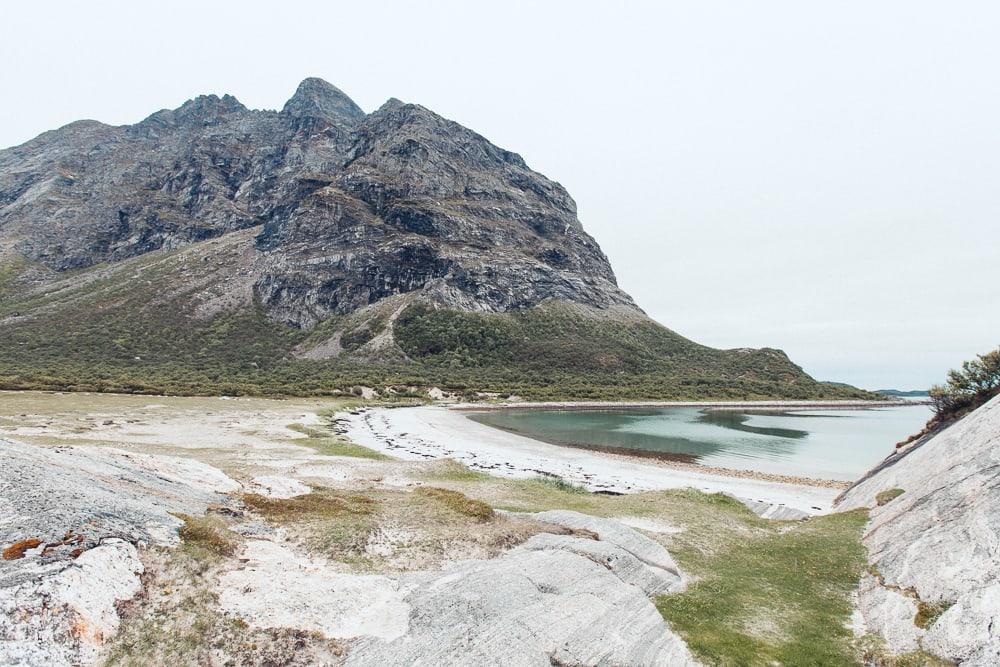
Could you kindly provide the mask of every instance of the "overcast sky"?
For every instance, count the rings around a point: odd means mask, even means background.
[[[6,4],[0,28],[0,146],[10,146],[81,117],[128,124],[201,93],[232,93],[250,108],[280,108],[305,76],[319,76],[340,87],[368,112],[392,96],[422,104],[523,155],[531,167],[564,184],[578,203],[580,219],[609,256],[622,285],[654,319],[691,338],[716,347],[779,346],[815,377],[874,387],[924,388],[962,360],[1000,345],[1000,5],[994,2],[849,1],[521,2],[134,2],[36,2]]]

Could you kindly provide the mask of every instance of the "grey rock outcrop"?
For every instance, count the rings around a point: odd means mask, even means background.
[[[597,539],[627,553],[663,579],[670,582],[668,587],[671,592],[682,589],[683,581],[679,567],[666,549],[660,544],[618,521],[584,514],[568,510],[551,510],[532,515],[537,520],[557,524],[571,529],[588,531],[597,535]]]
[[[0,153],[0,258],[22,257],[35,265],[34,280],[45,280],[66,271],[196,242],[248,228],[258,229],[252,246],[229,273],[249,283],[247,293],[264,305],[273,318],[306,328],[332,314],[350,312],[392,295],[423,291],[436,302],[471,310],[502,311],[529,307],[552,298],[603,308],[614,306],[637,310],[630,297],[617,288],[608,260],[577,220],[575,204],[562,186],[529,169],[519,155],[497,147],[481,136],[418,105],[392,100],[367,115],[345,93],[318,78],[304,80],[280,112],[249,110],[232,96],[202,95],[173,110],[161,110],[135,125],[114,127],[88,120],[70,124]]]
[[[943,431],[919,441],[891,457],[838,499],[837,509],[870,508],[871,518],[864,537],[872,567],[859,592],[860,608],[867,629],[883,637],[891,651],[898,653],[920,648],[964,665],[995,665],[1000,660],[1000,450],[1000,396]],[[922,606],[932,623],[921,628],[913,621]],[[878,505],[878,494],[896,489],[903,491],[899,496]],[[929,610],[944,611],[935,621]]]
[[[176,527],[182,523],[172,513],[202,514],[209,504],[225,502],[224,493],[239,489],[240,485],[216,469],[191,459],[142,454],[109,448],[73,447],[48,448],[0,439],[0,505],[4,510],[0,516],[0,544],[6,546],[25,539],[37,539],[49,546],[43,561],[65,560],[73,550],[92,548],[108,537],[117,537],[132,542],[170,544],[176,541]],[[0,587],[22,578],[17,571],[30,559],[22,559],[0,564]],[[74,535],[73,541],[65,540],[66,535]]]
[[[248,536],[243,549],[217,579],[219,611],[239,617],[255,629],[308,632],[348,642],[347,663],[366,665],[465,664],[696,665],[685,643],[670,629],[649,598],[682,589],[686,580],[663,545],[616,521],[562,510],[528,515],[533,522],[572,528],[572,534],[538,534],[495,559],[457,562],[443,569],[400,574],[354,574],[341,565],[297,553],[279,529],[247,521],[234,526],[236,533]],[[29,542],[8,560],[0,561],[0,665],[93,665],[108,640],[120,630],[119,606],[141,594],[146,562],[154,573],[156,561],[142,559],[143,545],[176,543],[177,513],[199,514],[243,487],[214,467],[188,459],[129,452],[105,447],[44,447],[0,440],[0,545],[6,550]],[[306,490],[293,479],[270,475],[255,477],[249,488],[284,497]]]
[[[193,460],[134,453],[108,448],[72,447],[41,447],[0,439],[0,544],[4,549],[4,560],[0,560],[0,665],[66,665],[89,664],[95,660],[102,642],[115,633],[118,626],[117,603],[132,598],[141,588],[139,575],[144,571],[135,544],[175,544],[180,520],[170,513],[203,513],[210,503],[225,502],[225,494],[241,486],[216,469]]]
[[[1000,665],[1000,583],[995,583],[987,587],[962,596],[955,604],[946,611],[930,629],[923,641],[924,649],[936,654],[949,657],[962,665]]]
[[[322,79],[311,77],[301,82],[292,98],[288,99],[281,112],[294,118],[319,119],[335,123],[339,121],[362,118],[365,114],[344,92]]]
[[[497,559],[462,563],[439,574],[425,574],[405,600],[411,610],[406,634],[389,641],[373,637],[362,638],[349,652],[348,665],[473,664],[534,665],[697,665],[684,642],[670,630],[647,596],[679,589],[683,584],[667,551],[661,546],[618,522],[566,511],[530,515],[536,519],[593,532],[599,537],[539,535]]]

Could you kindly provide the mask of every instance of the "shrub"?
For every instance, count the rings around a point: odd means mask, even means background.
[[[649,320],[597,316],[567,304],[551,303],[526,310],[501,313],[475,313],[411,303],[391,325],[388,312],[336,315],[306,331],[272,319],[260,302],[202,317],[198,291],[163,290],[163,285],[195,284],[183,250],[138,258],[126,268],[86,270],[89,279],[54,283],[50,288],[35,290],[6,289],[14,270],[0,265],[0,388],[182,395],[247,395],[342,396],[363,387],[441,387],[464,392],[466,399],[476,400],[479,392],[537,400],[640,400],[876,398],[862,390],[816,382],[776,350],[717,350],[696,344]],[[350,353],[390,327],[405,359],[392,350],[362,359]],[[298,353],[337,334],[348,353],[327,359],[302,359]]]
[[[963,362],[962,367],[948,372],[946,385],[936,385],[929,390],[936,417],[941,421],[959,417],[983,405],[1000,392],[1000,348],[983,355],[978,355],[977,359]]]

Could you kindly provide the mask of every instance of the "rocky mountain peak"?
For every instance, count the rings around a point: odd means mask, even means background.
[[[498,312],[527,309],[550,299],[639,312],[630,297],[619,289],[607,259],[576,218],[576,204],[562,186],[531,170],[517,154],[500,148],[481,135],[422,106],[392,99],[367,116],[346,94],[320,78],[306,78],[281,112],[249,110],[231,95],[201,95],[172,110],[161,110],[135,126],[91,126],[0,152],[0,253],[19,256],[56,274],[212,239],[254,227],[252,246],[230,271],[248,282],[241,293],[265,308],[271,318],[306,329],[334,314],[348,314],[387,298],[413,293],[462,310]]]
[[[365,114],[357,104],[341,90],[321,78],[311,77],[303,80],[299,85],[295,93],[286,103],[282,110],[283,113],[294,116],[323,118],[331,120],[342,119],[361,119]]]
[[[162,110],[153,114],[143,122],[147,124],[152,123],[166,125],[208,125],[215,124],[223,120],[226,116],[236,113],[246,112],[247,108],[234,96],[226,94],[221,97],[213,94],[199,96],[187,101],[175,110]]]

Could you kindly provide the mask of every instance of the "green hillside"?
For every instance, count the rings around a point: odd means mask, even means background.
[[[473,398],[481,391],[533,399],[637,399],[872,398],[864,391],[816,382],[778,350],[718,350],[698,345],[644,317],[599,311],[574,304],[549,302],[528,310],[502,314],[482,314],[435,308],[414,295],[348,315],[331,318],[308,331],[270,320],[261,306],[250,301],[206,313],[206,296],[233,280],[232,260],[239,246],[227,238],[84,270],[32,285],[25,277],[32,266],[7,264],[0,273],[7,288],[0,292],[0,388],[15,388],[193,394],[306,395],[349,392],[353,386],[441,387]],[[300,353],[337,334],[343,351],[336,358],[302,359]],[[374,354],[364,346],[391,326],[396,344]]]

